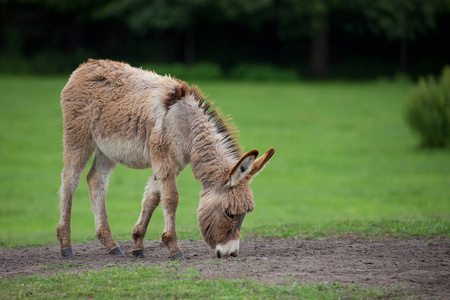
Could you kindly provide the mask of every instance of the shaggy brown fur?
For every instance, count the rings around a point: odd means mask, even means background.
[[[195,177],[203,184],[198,214],[199,227],[206,242],[211,248],[217,248],[221,255],[237,255],[236,242],[240,236],[240,228],[246,213],[254,209],[253,197],[249,185],[254,175],[263,168],[275,151],[270,148],[261,158],[256,160],[258,153],[255,149],[241,157],[239,146],[227,121],[207,102],[198,88],[180,80],[131,67],[127,64],[105,60],[90,60],[74,71],[61,94],[61,101],[64,123],[64,169],[62,173],[61,198],[61,217],[57,229],[57,237],[61,244],[61,253],[65,256],[71,256],[70,219],[73,195],[79,183],[80,176],[94,150],[95,158],[87,178],[95,219],[97,237],[113,255],[123,253],[111,234],[106,212],[105,200],[109,177],[118,163],[133,168],[153,168],[153,176],[149,179],[142,203],[142,210],[132,235],[134,241],[133,254],[143,256],[143,242],[151,216],[160,202],[163,208],[165,227],[162,237],[172,256],[182,258],[182,251],[178,245],[175,227],[175,216],[178,204],[178,191],[176,185],[176,177],[190,162]]]

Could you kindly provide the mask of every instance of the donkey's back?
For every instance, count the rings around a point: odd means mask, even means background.
[[[161,76],[151,72],[131,67],[127,64],[105,60],[90,60],[75,70],[61,94],[61,105],[63,110],[64,126],[64,144],[67,151],[85,152],[85,156],[92,154],[96,147],[112,160],[133,168],[146,168],[151,166],[148,144],[154,125],[167,113],[164,104],[172,91],[180,85],[179,81],[173,79],[167,76]]]

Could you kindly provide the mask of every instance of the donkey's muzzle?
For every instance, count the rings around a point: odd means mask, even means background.
[[[217,257],[220,258],[229,256],[236,257],[238,256],[239,250],[239,240],[231,240],[224,244],[218,244],[216,247],[215,252]]]

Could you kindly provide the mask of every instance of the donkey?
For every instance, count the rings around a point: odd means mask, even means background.
[[[246,214],[254,210],[253,196],[249,185],[253,178],[266,164],[276,151],[272,147],[257,160],[258,150],[252,150],[242,155],[229,121],[214,110],[196,86],[191,87],[184,81],[135,68],[125,63],[92,59],[76,68],[62,92],[61,101],[63,120],[64,168],[62,172],[62,183],[60,191],[60,220],[56,229],[62,256],[67,257],[74,256],[71,241],[71,215],[72,199],[83,171],[91,155],[95,152],[94,160],[87,176],[87,181],[92,207],[95,217],[96,236],[111,254],[124,254],[112,235],[108,221],[105,200],[109,178],[118,163],[134,169],[152,168],[153,173],[148,182],[142,202],[142,210],[132,233],[133,245],[132,254],[137,257],[145,257],[143,242],[149,222],[155,209],[161,202],[165,223],[162,240],[170,252],[170,258],[184,261],[183,252],[178,245],[175,224],[175,218],[179,197],[176,182],[177,175],[190,163],[195,178],[201,182],[202,187],[198,212],[198,223],[204,240],[218,257],[237,256],[239,251],[240,229]]]

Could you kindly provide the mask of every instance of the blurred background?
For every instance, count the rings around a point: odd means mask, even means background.
[[[1,0],[0,73],[40,73],[50,74],[70,72],[88,58],[105,58],[126,61],[134,65],[176,68],[181,69],[180,65],[190,65],[189,77],[232,78],[274,77],[279,79],[336,77],[354,79],[362,79],[390,76],[402,73],[416,77],[422,74],[438,74],[450,58],[450,1],[446,0],[355,0],[351,1],[333,0],[223,0],[219,1],[205,0],[96,0]],[[178,70],[181,76],[184,71]]]
[[[257,209],[245,219],[244,231],[255,235],[305,237],[320,237],[352,232],[385,236],[450,236],[450,67],[444,68],[450,61],[450,0],[314,0],[152,0],[0,0],[0,247],[56,242],[55,230],[59,217],[58,211],[60,175],[63,168],[60,93],[74,69],[89,58],[105,58],[127,62],[134,66],[174,76],[199,86],[226,114],[230,114],[240,131],[239,140],[246,151],[256,148],[262,152],[273,146],[277,151],[269,166],[252,183]],[[114,236],[120,240],[128,240],[139,213],[145,185],[152,170],[131,170],[119,165],[111,179],[107,197],[108,215]],[[180,195],[180,204],[177,213],[178,235],[181,239],[200,238],[196,216],[200,187],[188,168],[177,179]],[[89,163],[74,198],[72,213],[73,242],[95,240],[94,220],[85,179]],[[159,240],[164,225],[162,210],[158,209],[153,216],[146,238]]]

